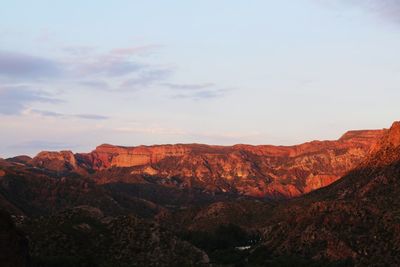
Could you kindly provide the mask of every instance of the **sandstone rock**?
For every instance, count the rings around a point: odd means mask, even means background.
[[[31,164],[37,167],[44,168],[51,170],[58,171],[69,171],[77,169],[78,167],[76,159],[74,155],[71,151],[66,151],[56,152],[44,151],[41,152],[29,162]]]
[[[143,176],[154,176],[155,181],[164,183],[174,177],[179,178],[180,182],[174,185],[183,188],[200,187],[213,192],[237,192],[241,194],[259,197],[285,198],[298,196],[328,185],[335,181],[362,161],[379,138],[384,134],[386,130],[367,130],[365,131],[349,131],[336,141],[314,141],[294,146],[278,146],[264,145],[256,146],[246,145],[224,146],[213,146],[197,144],[158,145],[152,146],[125,147],[106,144],[98,146],[95,150],[90,153],[73,154],[69,151],[55,152],[42,152],[31,161],[31,165],[58,171],[72,171],[91,170],[97,172],[113,168],[133,168],[129,175],[122,175],[114,176],[104,171],[101,175],[95,175],[97,182],[102,184],[115,182],[136,183]]]

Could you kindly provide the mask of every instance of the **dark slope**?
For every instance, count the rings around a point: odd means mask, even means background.
[[[272,253],[278,255],[293,254],[308,258],[318,259],[325,258],[332,260],[350,259],[358,266],[398,266],[400,262],[400,123],[396,122],[385,135],[369,157],[356,169],[332,185],[316,191],[278,207],[274,212],[273,218],[269,219],[263,234],[265,247]]]
[[[7,212],[0,211],[0,265],[3,267],[23,267],[28,266],[29,262],[28,246],[28,242],[24,236],[21,232],[17,230],[9,214],[5,213]]]

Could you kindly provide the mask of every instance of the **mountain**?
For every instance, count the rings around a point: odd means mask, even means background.
[[[33,158],[22,156],[0,160],[0,209],[10,212],[17,228],[11,223],[5,231],[13,234],[9,240],[21,240],[21,249],[13,247],[14,254],[10,253],[3,258],[11,261],[22,260],[22,266],[27,266],[28,258],[24,242],[29,241],[29,255],[33,266],[275,266],[395,266],[399,264],[400,236],[400,123],[395,123],[387,130],[349,131],[336,141],[315,141],[295,146],[212,146],[195,144],[128,147],[101,145],[90,153],[54,152],[42,152]]]
[[[315,141],[294,146],[274,146],[268,145],[254,146],[246,145],[224,146],[213,146],[197,144],[187,144],[127,147],[104,145],[98,146],[93,152],[74,154],[70,151],[52,152],[42,152],[27,162],[28,165],[43,169],[55,171],[60,173],[75,172],[88,177],[99,184],[107,184],[119,182],[128,183],[141,183],[150,181],[165,186],[180,188],[198,188],[208,192],[225,192],[256,197],[264,197],[277,199],[295,197],[330,184],[338,179],[359,164],[386,130],[368,130],[364,131],[349,131],[338,140],[334,141]],[[130,169],[122,175],[118,168]]]
[[[355,169],[338,181],[327,187],[313,192],[303,197],[281,204],[274,210],[273,215],[267,220],[263,232],[263,241],[265,250],[272,254],[281,255],[299,255],[303,257],[315,259],[327,258],[331,260],[347,260],[358,266],[397,266],[400,262],[400,128],[400,122],[395,122],[373,149],[370,155]]]

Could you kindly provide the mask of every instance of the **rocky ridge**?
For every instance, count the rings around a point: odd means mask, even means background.
[[[342,260],[350,262],[356,266],[394,266],[400,263],[400,222],[399,218],[400,204],[400,145],[400,123],[396,122],[384,135],[368,156],[358,167],[330,186],[313,192],[308,195],[281,205],[273,211],[273,216],[266,221],[264,232],[264,244],[266,248],[276,254],[295,254],[303,257],[315,259],[327,258],[331,260]]]
[[[96,173],[91,177],[99,183],[123,182],[128,183],[135,183],[140,180],[151,178],[158,183],[181,188],[201,188],[210,192],[230,192],[257,197],[280,198],[294,197],[331,184],[360,163],[386,130],[349,131],[336,141],[314,141],[294,146],[278,146],[264,145],[256,146],[246,145],[224,146],[213,146],[197,144],[186,144],[127,147],[108,145],[98,146],[93,152],[74,154],[70,151],[54,152],[41,152],[28,163],[34,166],[61,172]],[[113,168],[131,168],[130,175],[115,177],[108,176],[104,171]]]

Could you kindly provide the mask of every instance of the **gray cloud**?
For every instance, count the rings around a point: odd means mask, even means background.
[[[183,84],[167,82],[174,72],[174,68],[156,66],[139,62],[134,57],[156,49],[160,46],[147,46],[115,49],[104,53],[97,53],[93,47],[64,47],[65,56],[51,60],[40,57],[19,53],[0,51],[0,78],[15,84],[30,83],[51,79],[52,84],[72,83],[87,88],[114,92],[119,91],[132,91],[150,87],[155,85],[165,87],[177,94],[172,98],[208,99],[220,97],[226,94],[227,90],[215,88],[214,83]],[[62,101],[40,90],[35,90],[29,87],[15,86],[0,87],[0,114],[20,114],[35,102],[50,103],[58,103]],[[108,119],[107,117],[94,114],[65,114],[49,111],[36,111],[36,113],[45,116],[65,118],[76,118],[96,120]]]
[[[208,88],[214,86],[214,84],[212,83],[193,84],[183,84],[167,83],[163,83],[162,85],[170,89],[179,90],[196,90]]]
[[[145,45],[143,46],[139,46],[120,48],[114,49],[110,51],[110,54],[119,56],[123,56],[140,55],[140,56],[152,54],[153,52],[158,50],[164,46],[160,45]]]
[[[351,4],[357,6],[359,6],[365,9],[382,17],[383,19],[388,20],[394,22],[400,23],[400,1],[398,0],[343,0],[340,2],[347,4]]]
[[[178,94],[177,97],[186,98],[212,98],[222,95],[221,90],[212,90],[214,84],[210,83],[190,84],[183,84],[163,82],[169,78],[173,72],[173,68],[162,68],[138,62],[132,58],[135,55],[154,50],[161,46],[151,46],[133,47],[115,49],[105,53],[94,53],[95,48],[87,46],[73,47],[67,47],[63,50],[71,56],[60,60],[49,60],[42,58],[24,54],[7,52],[0,52],[0,76],[12,78],[18,82],[34,81],[38,78],[46,78],[61,82],[71,82],[88,88],[111,91],[134,90],[145,88],[157,84],[173,90],[188,91],[197,91],[189,94],[183,93]],[[25,96],[43,102],[44,98],[42,98],[30,91],[25,91]],[[19,110],[26,105],[27,100],[23,98],[20,101],[14,100]],[[119,88],[112,88],[109,83],[105,82],[106,79],[112,79],[114,83],[120,83]],[[6,110],[10,110],[9,106]]]
[[[122,88],[120,89],[140,89],[144,87],[147,87],[154,84],[164,80],[168,78],[172,73],[172,69],[154,69],[150,70],[147,70],[140,73],[139,73],[137,77],[129,79],[121,83],[120,87]]]
[[[94,114],[76,114],[71,116],[79,118],[83,119],[94,120],[105,120],[110,118],[107,116],[100,115]]]
[[[81,74],[90,75],[102,75],[110,77],[115,77],[138,73],[147,69],[152,68],[150,65],[139,62],[135,57],[136,56],[145,54],[155,50],[162,46],[151,45],[146,46],[121,48],[114,49],[106,53],[100,54],[94,54],[89,52],[90,50],[86,47],[77,47],[68,49],[69,53],[75,57],[75,61],[77,60],[75,66]],[[83,53],[86,57],[80,57]]]
[[[110,77],[122,76],[133,73],[138,72],[143,69],[146,65],[139,63],[130,61],[123,58],[96,58],[90,62],[78,62],[77,65],[78,72],[87,76],[98,75],[102,75]]]
[[[217,89],[211,90],[212,89],[208,90],[196,91],[186,93],[176,94],[172,96],[173,98],[182,99],[187,99],[200,100],[216,98],[222,97],[227,94],[230,90],[228,89]]]
[[[216,88],[214,83],[187,84],[165,83],[161,84],[169,89],[178,92],[172,96],[172,98],[183,99],[192,99],[196,100],[207,99],[222,97],[230,91],[229,89]]]
[[[98,80],[84,80],[86,81],[81,81],[77,83],[84,86],[95,89],[107,90],[111,88],[110,87],[108,83],[104,81]]]
[[[72,80],[79,78],[101,77],[105,78],[114,77],[120,77],[133,74],[137,74],[153,67],[134,60],[128,50],[117,50],[102,54],[97,54],[91,53],[90,47],[73,47],[71,48],[66,48],[69,58],[67,57],[51,60],[41,57],[20,53],[4,51],[0,51],[0,77],[6,78],[10,78],[19,82],[24,81],[31,81],[39,79],[47,79]]]
[[[4,86],[0,88],[0,114],[9,115],[18,115],[32,104],[36,102],[49,103],[57,104],[63,102],[59,99],[57,99],[45,92],[40,90],[35,90],[31,88],[24,86]]]
[[[40,110],[34,109],[30,111],[36,114],[38,114],[42,116],[54,117],[59,118],[76,118],[90,120],[104,120],[109,119],[109,117],[101,115],[93,114],[67,114],[49,111],[45,110]]]
[[[43,58],[19,53],[0,51],[0,76],[7,77],[16,78],[24,80],[28,79],[47,78],[58,75],[62,72],[61,66],[56,62]]]
[[[400,1],[398,0],[377,0],[363,1],[359,0],[356,2],[366,4],[370,9],[374,10],[379,14],[386,18],[392,19],[396,21],[396,22],[400,22]]]
[[[89,46],[69,46],[62,48],[62,51],[67,53],[73,56],[86,56],[92,54],[96,49],[95,47]]]

